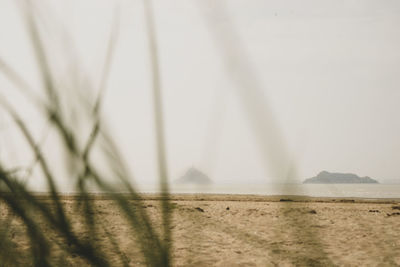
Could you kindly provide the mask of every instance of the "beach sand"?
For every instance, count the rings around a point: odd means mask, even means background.
[[[173,239],[172,253],[174,266],[400,266],[400,211],[395,208],[400,206],[400,200],[375,200],[353,199],[314,198],[283,196],[270,197],[235,195],[172,195],[171,200],[173,207],[172,235]],[[95,213],[98,219],[96,237],[102,246],[98,249],[111,257],[113,266],[119,266],[124,262],[131,266],[143,266],[145,263],[131,229],[114,202],[108,197],[93,197]],[[29,249],[29,242],[25,229],[19,219],[14,216],[7,228],[7,234],[16,250],[25,255]],[[89,240],[92,233],[84,227],[84,222],[75,214],[77,198],[64,196],[63,201],[74,228]],[[145,195],[142,205],[155,223],[157,229],[160,229],[160,202],[157,196]],[[42,225],[48,228],[47,237],[61,246],[65,245],[60,237],[56,235],[48,225]],[[72,255],[67,260],[70,266],[86,266],[86,261]],[[61,249],[54,245],[52,255],[61,255]],[[0,208],[3,219],[8,213],[2,202]],[[25,260],[22,255],[18,261],[22,264],[26,264]],[[119,251],[114,250],[113,242],[119,245]]]

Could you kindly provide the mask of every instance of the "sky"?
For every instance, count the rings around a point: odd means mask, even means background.
[[[323,171],[354,173],[388,183],[400,181],[400,88],[400,31],[400,2],[393,0],[356,0],[252,1],[238,0],[224,1],[152,0],[154,14],[165,122],[167,158],[170,180],[178,178],[191,166],[197,167],[206,173],[217,183],[232,183],[241,184],[283,181],[289,176],[292,182],[300,182]],[[71,45],[76,49],[75,60],[79,60],[79,78],[89,80],[96,88],[100,83],[110,32],[114,25],[117,30],[114,54],[107,84],[102,114],[138,185],[156,182],[157,173],[150,63],[143,2],[134,0],[108,1],[93,0],[61,2],[46,0],[38,8],[38,20],[45,26],[42,33],[57,72],[63,75],[66,83],[70,82],[67,70],[71,60],[66,52]],[[41,84],[28,36],[16,1],[0,0],[0,57],[20,73],[37,91],[41,91]],[[38,138],[42,138],[49,155],[58,151],[54,148],[55,138],[47,135],[45,123],[10,82],[0,73],[0,94],[16,106]],[[27,165],[31,158],[9,118],[0,111],[0,160],[11,166]],[[30,177],[28,183],[37,188],[43,184],[38,177]],[[63,163],[54,158],[54,168]]]

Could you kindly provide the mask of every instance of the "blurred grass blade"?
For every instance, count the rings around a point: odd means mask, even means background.
[[[145,15],[146,21],[149,50],[150,62],[152,76],[153,96],[153,100],[156,141],[157,153],[157,159],[162,199],[162,212],[163,220],[164,244],[164,248],[165,252],[164,257],[164,263],[166,267],[170,264],[170,247],[172,243],[170,226],[171,222],[171,212],[169,198],[168,174],[165,141],[163,113],[163,106],[161,90],[160,75],[160,68],[159,64],[157,44],[153,11],[151,0],[144,0]]]

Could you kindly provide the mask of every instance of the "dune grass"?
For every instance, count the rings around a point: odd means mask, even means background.
[[[70,255],[77,255],[93,266],[111,266],[109,259],[97,249],[100,245],[96,238],[99,223],[94,215],[89,186],[109,195],[119,207],[133,231],[148,266],[170,266],[170,246],[171,242],[169,224],[171,210],[169,204],[163,136],[162,114],[158,76],[154,75],[154,86],[156,119],[160,173],[160,182],[163,194],[161,201],[164,226],[160,234],[155,230],[153,224],[141,203],[141,198],[130,181],[132,180],[123,162],[117,147],[104,125],[101,115],[101,105],[107,79],[111,64],[116,36],[116,26],[111,33],[100,88],[75,88],[76,91],[99,91],[95,101],[88,99],[74,103],[75,99],[69,99],[63,96],[63,92],[70,89],[57,83],[57,73],[52,72],[50,59],[46,52],[46,45],[40,31],[35,14],[35,6],[29,1],[25,1],[21,6],[23,16],[43,85],[45,99],[38,98],[28,84],[15,70],[0,58],[0,70],[35,106],[61,139],[60,146],[64,148],[66,164],[62,166],[69,173],[68,166],[76,166],[73,179],[76,191],[80,198],[80,211],[87,230],[91,232],[92,237],[89,242],[71,227],[71,221],[76,218],[70,218],[62,202],[61,196],[62,190],[58,186],[52,169],[51,162],[44,154],[26,123],[16,109],[8,102],[6,96],[0,96],[0,104],[12,119],[22,134],[47,182],[47,188],[51,201],[50,205],[41,201],[22,184],[16,175],[0,162],[0,195],[1,203],[5,204],[10,212],[20,219],[26,227],[30,242],[31,252],[27,255],[21,255],[6,233],[11,216],[2,219],[0,233],[0,266],[19,265],[21,259],[25,258],[35,266],[58,266]],[[67,119],[68,114],[78,114],[89,119],[92,124],[92,130],[84,142],[77,125]],[[100,150],[115,181],[109,182],[101,173],[95,162],[91,161],[91,153],[95,146]],[[56,244],[62,251],[61,255],[56,257],[52,253],[53,241],[48,239],[41,225],[44,223],[51,226],[63,240],[62,244]],[[107,238],[117,252],[120,246],[109,234]],[[151,26],[151,7],[147,6],[149,26]],[[153,58],[153,72],[157,67],[157,58]],[[154,39],[151,43],[154,54],[156,45]],[[121,188],[128,193],[119,195]],[[123,265],[127,265],[126,260],[122,259]],[[67,114],[62,107],[68,107]],[[153,33],[149,30],[149,39]],[[92,107],[87,103],[93,103]]]

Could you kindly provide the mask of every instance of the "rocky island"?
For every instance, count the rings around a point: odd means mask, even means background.
[[[212,182],[212,180],[205,174],[197,169],[193,167],[191,167],[191,168],[187,170],[185,174],[180,178],[175,181],[175,183],[180,184],[187,184],[204,185],[211,184]]]
[[[359,177],[358,175],[349,173],[332,173],[325,171],[321,171],[317,176],[307,179],[302,183],[307,184],[357,184],[361,183],[376,184],[379,182],[367,176],[365,177]]]

